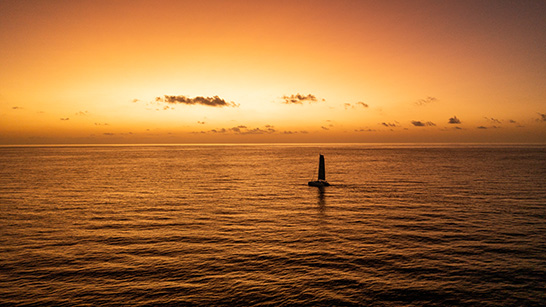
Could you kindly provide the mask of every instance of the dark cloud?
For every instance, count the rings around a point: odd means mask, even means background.
[[[358,132],[373,132],[377,130],[369,129],[369,128],[367,129],[356,129],[353,131]]]
[[[177,96],[164,95],[164,97],[156,97],[156,101],[171,104],[201,105],[215,107],[236,107],[240,106],[233,102],[229,102],[217,96],[209,97],[205,97],[199,96],[192,98],[181,95]]]
[[[60,118],[61,121],[67,121],[70,119],[68,118]]]
[[[538,113],[540,116],[539,120],[538,118],[537,120],[541,122],[546,122],[546,114],[540,113]]]
[[[107,126],[110,124],[106,123],[94,123],[94,125],[99,126]]]
[[[499,119],[484,117],[487,121],[494,123],[501,124],[501,121]]]
[[[484,126],[481,126],[477,127],[477,129],[486,129],[488,128]]]
[[[325,130],[330,130],[330,128],[323,126],[320,127]]]
[[[460,118],[459,120],[455,115],[454,117],[450,118],[449,119],[448,123],[451,124],[461,124]]]
[[[431,103],[436,102],[438,99],[434,97],[429,96],[424,99],[420,99],[415,102],[416,105],[425,105]]]
[[[205,122],[201,121],[197,121],[198,124],[205,124]]]
[[[435,124],[429,121],[427,122],[417,121],[413,120],[415,121],[411,121],[412,125],[413,125],[417,127],[432,126],[436,126]]]
[[[116,134],[114,133],[103,133],[103,135],[109,136],[113,136]]]
[[[303,104],[303,102],[309,102],[307,103],[317,102],[317,99],[315,95],[309,94],[307,96],[299,94],[287,96],[286,95],[281,98],[285,101],[282,102],[285,104]]]
[[[14,106],[14,107],[11,108],[15,110],[20,110],[24,108],[18,106]]]
[[[398,124],[396,123],[391,123],[383,122],[380,124],[386,127],[398,127]]]

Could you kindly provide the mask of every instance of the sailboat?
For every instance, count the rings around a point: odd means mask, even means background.
[[[321,153],[319,159],[318,181],[312,181],[308,182],[309,187],[310,186],[321,187],[330,186],[330,185],[325,179],[325,162],[324,157]]]

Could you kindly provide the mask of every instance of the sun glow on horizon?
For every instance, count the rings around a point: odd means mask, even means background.
[[[0,37],[0,122],[0,144],[80,143],[341,142],[546,142],[546,95],[544,84],[546,56],[540,46],[546,43],[546,5],[540,2],[510,3],[499,2],[455,3],[387,1],[380,3],[365,1],[314,1],[284,2],[204,1],[199,3],[182,1],[51,2],[33,1],[24,2],[6,1],[1,4]],[[160,100],[166,95],[186,98],[174,101]],[[226,103],[212,103],[213,96]]]

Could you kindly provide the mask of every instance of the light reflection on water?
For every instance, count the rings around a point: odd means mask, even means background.
[[[546,187],[542,184],[546,176],[545,147],[484,147],[340,146],[261,146],[40,147],[0,148],[0,304],[118,304],[277,305],[505,305],[543,305],[546,245]],[[327,179],[333,186],[320,189],[305,184],[315,172],[319,150],[326,156]]]

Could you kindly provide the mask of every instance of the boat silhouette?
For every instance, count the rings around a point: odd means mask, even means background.
[[[320,153],[319,161],[318,180],[314,181],[309,181],[308,184],[310,186],[321,187],[330,186],[330,185],[325,179],[325,163],[324,156]]]

